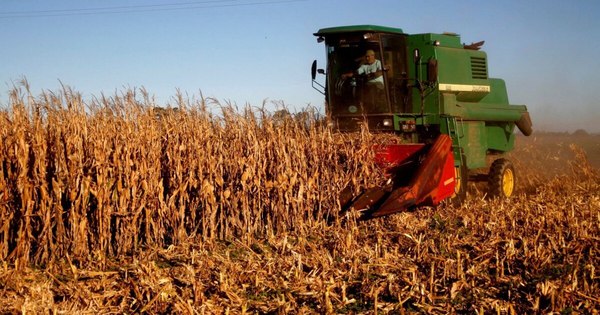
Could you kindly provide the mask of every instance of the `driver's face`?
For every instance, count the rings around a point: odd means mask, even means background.
[[[366,61],[369,65],[370,64],[374,63],[375,59],[375,58],[374,54],[366,54]]]

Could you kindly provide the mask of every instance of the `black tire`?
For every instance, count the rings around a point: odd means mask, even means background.
[[[494,161],[490,168],[488,179],[488,187],[489,191],[488,195],[493,198],[510,198],[514,194],[516,186],[516,174],[513,165],[508,159],[501,158]]]
[[[449,201],[453,206],[458,207],[466,200],[467,196],[467,192],[469,172],[466,166],[466,157],[464,156],[462,157],[463,162],[461,166],[455,168],[455,174],[456,174],[455,178],[456,182],[455,189],[455,194],[450,197]]]

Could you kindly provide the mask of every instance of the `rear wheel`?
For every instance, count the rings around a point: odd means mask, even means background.
[[[516,185],[516,175],[512,163],[506,159],[502,158],[494,161],[490,169],[488,177],[489,195],[492,197],[506,198],[510,198],[514,193]]]

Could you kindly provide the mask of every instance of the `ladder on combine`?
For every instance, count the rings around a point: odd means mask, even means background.
[[[448,130],[448,134],[452,140],[452,147],[454,155],[455,163],[455,167],[463,167],[465,162],[464,159],[464,153],[461,144],[461,140],[464,136],[464,126],[461,117],[460,126],[461,129],[459,133],[459,125],[456,116],[445,116],[446,125]],[[459,171],[457,180],[461,180],[461,175]]]

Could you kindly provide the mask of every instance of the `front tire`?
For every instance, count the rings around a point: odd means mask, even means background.
[[[500,198],[510,198],[514,193],[516,186],[516,174],[512,163],[506,159],[502,158],[494,161],[489,171],[488,180],[489,196],[493,198],[495,197]]]
[[[469,181],[469,171],[463,164],[462,166],[458,166],[454,168],[455,174],[456,185],[454,188],[454,194],[450,198],[450,202],[453,206],[458,207],[467,199],[467,185]]]
[[[466,157],[463,156],[463,164],[455,167],[455,181],[456,181],[454,194],[450,198],[450,202],[453,206],[458,207],[466,200],[467,196],[468,179],[469,175],[468,169],[465,161]]]

